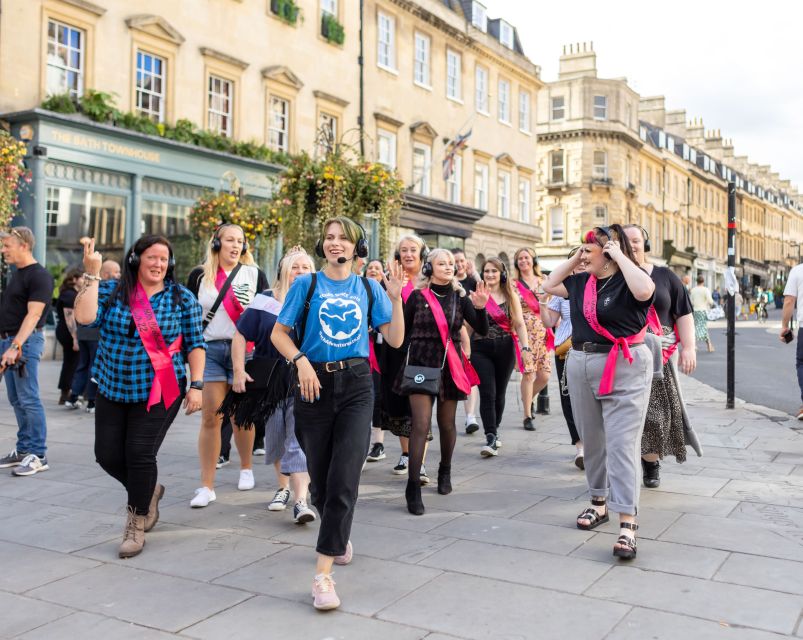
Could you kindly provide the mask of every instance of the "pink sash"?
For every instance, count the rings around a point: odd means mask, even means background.
[[[146,407],[147,412],[163,398],[166,409],[171,406],[180,394],[178,383],[172,360],[172,355],[181,352],[182,338],[181,334],[168,348],[165,341],[146,293],[141,284],[137,281],[137,287],[129,302],[133,319],[140,336],[143,345],[154,369],[155,375]]]
[[[243,307],[234,294],[232,286],[230,286],[222,300],[222,304],[230,318],[235,325],[244,311]],[[218,292],[222,288],[227,279],[227,275],[223,269],[219,267],[217,272],[215,286]]]
[[[663,328],[654,306],[651,306],[648,312],[647,321],[647,327],[651,329],[656,336],[663,337]],[[675,342],[662,350],[663,364],[666,364],[675,352],[679,343],[679,341],[676,324],[674,327],[674,331],[676,338]]]
[[[513,340],[515,353],[520,373],[525,373],[524,365],[522,359],[518,336],[513,329],[507,316],[504,312],[490,295],[486,306],[486,310],[492,320],[506,332],[510,334]]]
[[[382,374],[376,357],[374,341],[369,337],[369,363],[371,370],[377,373]]]
[[[647,327],[645,326],[639,333],[626,337],[616,338],[598,322],[596,309],[597,303],[597,292],[596,285],[597,279],[594,275],[590,275],[584,290],[583,313],[586,320],[592,329],[597,333],[612,342],[613,346],[607,357],[599,387],[599,395],[606,395],[612,391],[617,363],[617,358],[620,348],[625,359],[632,365],[633,359],[629,346],[635,343],[643,342]]]
[[[516,280],[516,284],[520,293],[522,298],[535,315],[540,316],[540,304],[534,293],[526,284],[519,280]],[[554,335],[553,329],[545,327],[546,333],[546,345],[547,351],[554,351],[555,348]]]
[[[442,308],[429,288],[420,289],[422,295],[427,301],[434,317],[443,343],[446,350],[446,358],[452,378],[457,388],[461,391],[467,394],[471,393],[471,384],[464,368],[464,358],[459,357],[456,348],[449,350],[448,346],[451,341],[449,334],[449,328]]]
[[[415,288],[415,287],[411,278],[404,286],[401,293],[404,303],[406,303],[409,297]]]

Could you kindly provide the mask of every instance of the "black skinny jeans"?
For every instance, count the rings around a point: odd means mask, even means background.
[[[156,456],[168,429],[180,409],[184,394],[183,392],[167,410],[163,401],[151,407],[150,413],[146,411],[147,402],[128,403],[114,402],[99,394],[96,400],[95,425],[95,456],[99,465],[126,488],[128,495],[128,505],[139,515],[147,515],[150,503],[157,481],[158,472]]]
[[[574,444],[581,440],[576,427],[573,415],[570,396],[568,393],[564,394],[561,389],[561,383],[566,363],[566,358],[562,359],[555,355],[556,370],[558,379],[562,411],[567,424],[572,442]]]
[[[505,407],[506,389],[515,365],[516,361],[512,337],[507,335],[500,338],[492,339],[476,339],[472,341],[472,350],[471,361],[480,379],[479,389],[480,403],[480,414],[483,424],[484,432],[497,434]]]
[[[57,332],[57,338],[63,349],[63,361],[59,378],[58,386],[59,390],[65,393],[69,392],[72,386],[74,374],[79,361],[80,351],[73,351],[73,337],[68,333],[65,335]]]
[[[362,468],[370,440],[370,429],[374,403],[373,383],[368,360],[340,372],[317,374],[321,385],[320,400],[310,403],[301,401],[299,389],[295,387],[295,432],[299,443],[306,456],[311,483],[311,500],[321,516],[321,521],[316,549],[318,553],[328,556],[336,556],[345,554],[350,534]]]

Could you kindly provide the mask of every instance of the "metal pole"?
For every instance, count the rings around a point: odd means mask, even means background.
[[[727,318],[727,390],[726,409],[734,409],[735,403],[735,321],[736,317],[735,302],[735,291],[733,295],[729,294],[729,300]],[[736,183],[731,181],[728,185],[728,264],[729,271],[735,269],[736,236]]]
[[[360,0],[359,7],[359,57],[358,61],[359,69],[359,114],[358,118],[359,132],[359,145],[361,158],[365,159],[365,118],[364,109],[365,105],[364,72],[364,0]]]

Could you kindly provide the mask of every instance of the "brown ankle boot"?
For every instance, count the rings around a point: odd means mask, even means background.
[[[165,490],[164,486],[158,483],[157,482],[149,507],[149,511],[145,519],[144,531],[149,532],[159,520],[159,512],[158,505],[164,494]]]
[[[144,528],[146,516],[136,514],[132,508],[128,507],[126,526],[125,527],[123,541],[119,547],[117,555],[121,558],[128,558],[138,555],[143,549],[145,542],[145,535]]]

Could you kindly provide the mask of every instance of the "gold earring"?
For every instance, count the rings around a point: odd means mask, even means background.
[[[608,271],[610,262],[607,262],[604,264],[603,271],[607,272]]]

